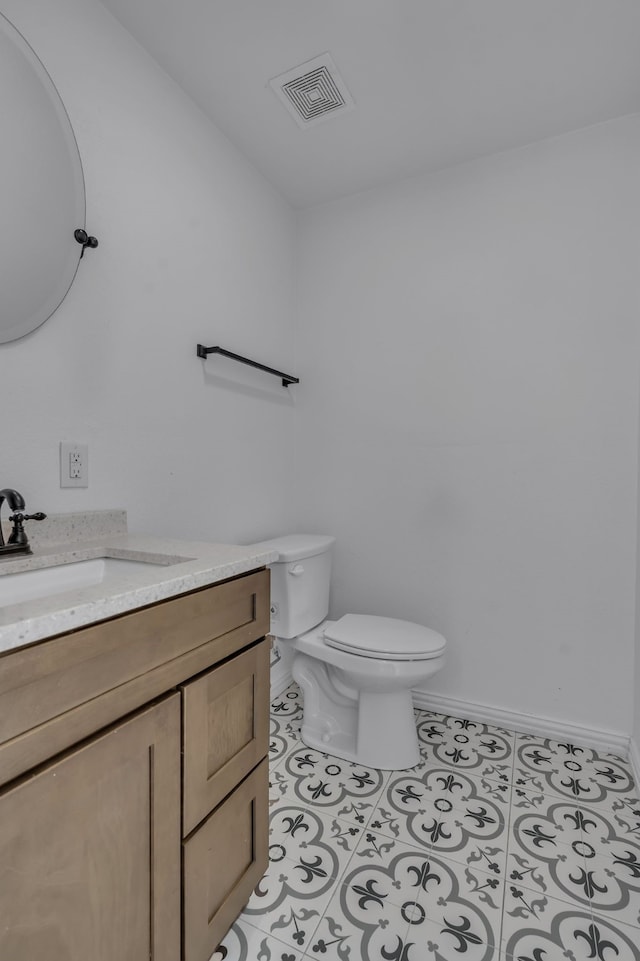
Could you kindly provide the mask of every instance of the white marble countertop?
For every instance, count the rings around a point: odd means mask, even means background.
[[[36,549],[32,555],[0,560],[0,579],[17,573],[104,557],[151,562],[131,571],[109,577],[109,581],[18,603],[0,605],[0,653],[50,637],[263,567],[277,558],[275,553],[256,547],[176,540],[122,532],[85,539],[66,540],[58,544],[47,543]]]

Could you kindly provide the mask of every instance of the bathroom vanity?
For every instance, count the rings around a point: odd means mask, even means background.
[[[178,961],[207,961],[249,898],[267,866],[269,645],[269,556],[243,548],[170,542],[172,556],[187,555],[167,566],[122,575],[119,585],[92,585],[0,609],[0,791],[0,957],[18,961],[114,961]],[[101,555],[152,554],[154,539],[120,535],[74,549],[67,563]],[[67,621],[71,628],[46,633]]]

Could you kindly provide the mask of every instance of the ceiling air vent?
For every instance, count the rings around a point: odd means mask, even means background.
[[[292,115],[300,127],[305,128],[324,120],[331,116],[353,109],[354,103],[330,55],[325,53],[271,80],[270,84],[276,94]]]

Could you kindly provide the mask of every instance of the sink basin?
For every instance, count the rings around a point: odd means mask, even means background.
[[[107,589],[129,575],[143,571],[157,570],[178,562],[174,557],[161,562],[134,560],[127,558],[103,557],[9,574],[0,576],[0,607],[45,597],[81,588],[103,584]]]

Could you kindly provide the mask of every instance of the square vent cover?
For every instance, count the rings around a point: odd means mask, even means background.
[[[355,105],[330,55],[325,53],[269,81],[271,87],[301,128],[306,128],[340,113],[353,109]]]

